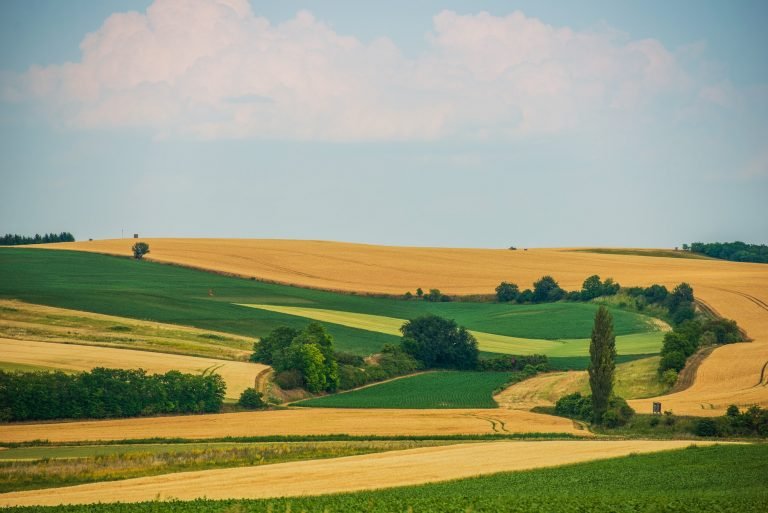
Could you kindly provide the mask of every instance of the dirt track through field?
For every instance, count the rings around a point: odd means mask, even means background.
[[[539,442],[496,442],[422,448],[332,459],[295,462],[254,467],[189,472],[44,490],[26,491],[0,494],[0,506],[82,504],[97,502],[135,502],[172,499],[189,500],[205,497],[211,499],[259,498],[324,494],[420,484],[508,471],[532,469],[642,453],[684,448],[692,444],[688,441],[543,441]],[[711,445],[705,442],[698,445]]]
[[[238,398],[244,389],[255,386],[257,375],[270,368],[260,364],[142,351],[81,345],[19,340],[0,338],[0,361],[68,370],[85,371],[97,367],[132,369],[142,368],[150,373],[163,373],[173,370],[190,373],[198,373],[208,369],[221,375],[227,384],[226,396],[230,398]]]
[[[376,410],[317,408],[290,408],[292,409],[239,413],[143,418],[112,420],[33,424],[0,425],[0,443],[19,442],[45,439],[55,442],[137,439],[172,437],[191,439],[293,435],[321,435],[344,434],[363,436],[374,435],[386,436],[529,433],[533,432],[564,433],[586,436],[592,436],[567,419],[521,411],[505,410],[442,409],[438,410]]]
[[[625,285],[647,285],[658,283],[671,287],[683,281],[692,284],[697,296],[726,318],[735,319],[754,341],[750,343],[734,344],[716,349],[700,366],[693,385],[684,391],[661,398],[663,407],[679,414],[721,415],[731,402],[741,405],[758,404],[768,407],[768,387],[758,385],[763,367],[768,361],[768,265],[710,260],[593,253],[560,249],[535,249],[527,250],[392,247],[317,241],[239,239],[146,239],[152,249],[150,259],[232,274],[312,287],[347,291],[401,294],[408,290],[438,288],[446,294],[491,294],[501,280],[512,281],[524,288],[545,274],[553,275],[566,289],[578,289],[587,276],[598,274],[604,278],[611,277]],[[53,244],[41,247],[130,255],[131,239]],[[630,402],[640,412],[651,412],[652,398]]]

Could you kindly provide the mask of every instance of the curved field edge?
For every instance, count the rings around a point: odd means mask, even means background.
[[[257,412],[234,413],[50,423],[0,425],[0,444],[13,444],[46,440],[52,443],[67,443],[87,440],[104,441],[174,438],[199,440],[232,437],[277,437],[282,436],[345,435],[361,437],[391,436],[420,437],[455,435],[505,435],[535,433],[565,434],[588,437],[593,435],[568,419],[518,410],[440,409],[436,410],[301,408],[289,408]]]
[[[516,513],[582,512],[586,511],[628,513],[659,511],[739,513],[761,512],[768,498],[763,479],[768,470],[768,446],[697,447],[679,450],[629,456],[551,468],[503,473],[437,483],[380,490],[317,496],[247,500],[236,499],[220,500],[171,501],[162,503],[162,511],[170,513],[208,513],[305,511],[309,513],[337,513],[355,511],[386,513],[410,510],[420,513],[494,513],[501,511]],[[160,505],[155,501],[131,504],[91,504],[87,506],[25,507],[10,509],[21,513],[35,512],[56,513],[155,513]]]
[[[94,483],[58,489],[8,493],[0,495],[0,505],[34,505],[87,504],[108,498],[113,502],[140,502],[153,499],[246,498],[297,496],[419,484],[515,470],[527,470],[634,454],[684,448],[691,443],[683,441],[543,441],[539,442],[496,442],[420,448],[322,460],[305,461],[264,466],[189,472],[112,482]]]
[[[492,353],[524,355],[539,354],[556,357],[585,356],[589,354],[589,339],[572,339],[552,340],[515,337],[470,330],[477,340],[479,350]],[[293,306],[255,304],[240,304],[240,306],[280,313],[343,326],[382,333],[400,337],[400,328],[407,320],[377,315]],[[650,328],[654,325],[648,323],[646,332],[616,336],[617,352],[622,355],[649,354],[657,353],[661,347],[663,332]],[[517,307],[511,306],[510,310]]]
[[[388,451],[475,442],[464,440],[414,440],[350,441],[188,443],[166,444],[133,444],[74,446],[45,446],[12,448],[0,451],[0,493],[16,491],[62,487],[93,482],[115,481],[132,478],[190,471],[265,465],[295,461],[324,459]]]
[[[499,408],[493,398],[493,392],[507,383],[511,377],[511,373],[499,372],[477,372],[440,371],[424,373],[396,379],[347,392],[294,402],[292,406],[339,408],[483,408]]]
[[[0,361],[59,369],[70,371],[89,371],[96,367],[128,369],[143,369],[151,374],[162,374],[174,370],[198,375],[210,370],[218,374],[224,379],[227,386],[225,394],[227,398],[237,399],[245,389],[255,387],[257,375],[269,368],[263,364],[143,351],[138,351],[120,348],[9,339],[0,338]]]
[[[137,350],[234,360],[247,360],[252,350],[253,338],[190,327],[54,307],[28,303],[17,300],[0,299],[0,337],[12,339],[124,348]]]

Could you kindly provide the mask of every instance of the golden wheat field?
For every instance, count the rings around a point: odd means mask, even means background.
[[[227,385],[226,397],[237,399],[246,388],[254,387],[258,375],[270,368],[264,365],[242,362],[124,349],[0,338],[0,362],[37,366],[75,371],[83,371],[98,367],[129,369],[141,368],[150,373],[163,373],[173,370],[191,373],[199,373],[205,371],[214,371],[222,376]]]
[[[52,442],[97,441],[174,437],[191,439],[291,435],[329,435],[333,434],[403,436],[548,432],[591,436],[572,420],[529,412],[503,409],[376,410],[292,408],[257,412],[217,414],[53,423],[0,425],[0,444],[46,439]]]
[[[412,449],[322,460],[315,460],[249,467],[177,473],[112,482],[95,483],[56,489],[24,491],[0,494],[0,506],[83,504],[97,502],[134,502],[171,499],[190,500],[205,497],[209,499],[258,498],[325,494],[419,484],[507,471],[532,469],[642,453],[684,448],[691,444],[687,441],[563,441],[475,443]],[[698,445],[712,445],[710,441]]]
[[[438,288],[448,294],[489,294],[501,280],[513,281],[525,288],[544,274],[553,275],[564,288],[577,289],[588,275],[597,274],[604,278],[611,277],[625,285],[646,285],[657,283],[673,286],[683,280],[693,285],[697,297],[724,317],[736,319],[754,341],[718,348],[701,365],[694,383],[689,389],[663,398],[664,408],[679,414],[720,415],[730,403],[768,405],[768,380],[765,369],[768,362],[768,265],[714,260],[593,253],[568,249],[534,249],[526,250],[393,247],[318,241],[240,239],[142,239],[150,244],[153,260],[280,282],[335,290],[400,294],[418,288]],[[131,239],[56,244],[47,247],[124,255],[130,255]],[[650,411],[651,398],[630,403],[640,412]]]

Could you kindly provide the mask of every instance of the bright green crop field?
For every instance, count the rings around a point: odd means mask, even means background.
[[[266,283],[151,262],[82,252],[0,247],[0,297],[18,299],[34,303],[119,316],[192,326],[254,337],[263,336],[276,327],[284,325],[300,328],[308,323],[308,318],[277,311],[241,306],[247,304],[310,308],[399,319],[411,319],[429,312],[453,319],[470,330],[496,336],[524,339],[541,339],[542,351],[562,357],[582,355],[584,349],[552,340],[588,339],[597,305],[581,303],[560,303],[537,305],[514,305],[460,302],[440,303],[379,298],[327,292]],[[339,349],[365,355],[376,352],[386,343],[397,343],[399,339],[391,331],[383,332],[331,322],[325,322]],[[646,317],[614,308],[615,333],[619,336],[640,336],[641,344],[627,353],[658,353],[661,337]],[[490,345],[485,351],[500,351]],[[546,350],[554,344],[557,350]]]
[[[293,404],[297,406],[341,408],[399,408],[418,409],[441,408],[494,408],[498,406],[492,396],[494,391],[508,382],[512,377],[511,373],[501,372],[479,372],[442,371],[430,372],[393,380],[353,391],[325,396],[301,401]]]
[[[506,473],[434,484],[374,491],[311,497],[259,500],[242,500],[123,504],[10,509],[17,512],[74,513],[152,513],[161,511],[169,513],[272,513],[295,512],[318,513],[405,513],[498,513],[599,513],[740,513],[763,512],[768,501],[768,444],[706,447],[632,456],[547,469]]]

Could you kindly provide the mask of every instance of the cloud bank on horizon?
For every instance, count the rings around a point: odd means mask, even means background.
[[[701,49],[695,45],[671,49],[654,39],[632,39],[611,28],[581,31],[549,25],[518,11],[508,15],[436,13],[423,50],[411,57],[389,38],[380,37],[368,42],[339,33],[307,11],[300,11],[291,19],[276,25],[255,13],[247,0],[157,0],[144,12],[115,13],[81,42],[81,60],[42,67],[35,66],[22,73],[2,73],[2,99],[36,106],[52,124],[78,129],[133,128],[148,130],[155,138],[212,139],[272,139],[308,141],[399,141],[456,138],[487,140],[558,134],[629,118],[636,124],[660,111],[671,120],[689,117],[699,109],[737,108],[742,94],[722,78],[703,72]],[[763,155],[750,164],[750,174],[761,175],[768,169]]]

